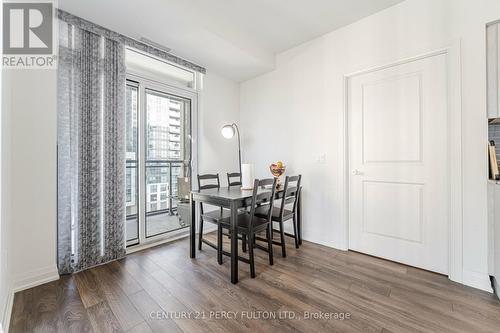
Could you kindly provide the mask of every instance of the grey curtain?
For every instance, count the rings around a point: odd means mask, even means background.
[[[125,177],[125,78],[124,46],[118,42],[61,21],[60,25],[60,41],[58,77],[58,267],[61,274],[75,272],[125,256],[125,195],[124,191]]]

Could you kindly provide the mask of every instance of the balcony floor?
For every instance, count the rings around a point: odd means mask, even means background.
[[[153,236],[162,233],[178,229],[185,225],[181,225],[178,216],[174,215],[172,216],[168,213],[164,213],[155,215],[147,216],[146,221],[146,228],[147,236]],[[127,219],[126,226],[127,240],[135,239],[138,237],[137,232],[137,219]]]

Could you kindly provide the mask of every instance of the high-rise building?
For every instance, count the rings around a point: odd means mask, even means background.
[[[183,155],[183,142],[181,138],[183,134],[184,103],[152,92],[146,94],[146,199],[147,212],[170,210],[176,205],[173,199],[177,192],[177,177],[181,174]],[[137,158],[137,88],[129,86],[127,90],[127,110],[126,114],[127,136],[127,146],[126,197],[127,216],[137,214]]]

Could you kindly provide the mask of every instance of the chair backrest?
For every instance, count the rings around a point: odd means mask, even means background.
[[[198,179],[198,187],[200,190],[207,189],[216,188],[220,188],[220,185],[219,174],[206,174],[200,175],[199,173],[197,177]],[[209,183],[208,184],[203,184],[202,186],[202,181],[203,183],[207,182]],[[212,181],[215,180],[215,183]],[[212,180],[209,182],[208,181]]]
[[[263,179],[261,180],[255,179],[254,184],[251,204],[250,215],[250,220],[248,228],[250,232],[252,231],[255,219],[255,212],[257,207],[266,207],[267,211],[266,218],[268,222],[271,222],[273,204],[276,191],[276,186],[277,178],[271,178],[269,179]]]
[[[239,173],[227,173],[228,187],[237,186],[241,186],[242,184],[241,178],[241,174]],[[236,178],[236,180],[232,181],[231,182],[231,178]]]
[[[286,176],[284,188],[282,195],[282,199],[280,209],[280,216],[279,214],[280,219],[283,218],[286,204],[293,204],[293,208],[292,210],[295,215],[297,208],[298,200],[301,190],[301,175],[297,176]]]
[[[204,174],[202,175],[198,174],[197,177],[199,190],[209,189],[216,188],[220,188],[220,185],[219,174]],[[203,203],[200,202],[200,212],[202,215],[204,211],[203,208]],[[204,184],[201,183],[203,182]]]

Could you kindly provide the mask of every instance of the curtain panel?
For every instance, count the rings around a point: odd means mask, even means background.
[[[60,38],[58,81],[58,266],[60,274],[71,273],[123,257],[126,245],[125,236],[125,96],[126,75],[124,45],[119,42],[80,28],[74,25],[60,21]]]

